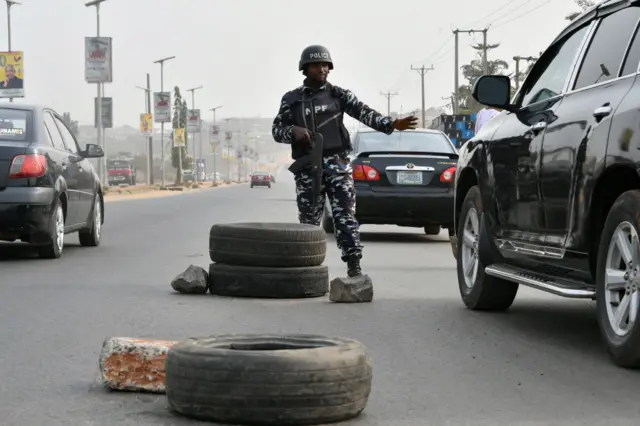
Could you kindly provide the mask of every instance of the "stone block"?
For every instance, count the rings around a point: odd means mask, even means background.
[[[190,265],[186,270],[175,277],[171,283],[172,288],[177,291],[184,294],[205,294],[208,290],[208,273],[203,268],[192,265]]]
[[[367,275],[361,275],[363,276],[352,277],[340,277],[333,279],[330,283],[330,291],[329,298],[331,302],[346,303],[362,303],[371,302],[373,298],[373,287],[371,278]]]
[[[128,391],[142,391],[158,393],[165,393],[165,361],[168,350],[176,343],[175,341],[157,340],[121,337],[112,337],[106,339],[103,344],[99,360],[100,373],[103,384],[113,390]]]

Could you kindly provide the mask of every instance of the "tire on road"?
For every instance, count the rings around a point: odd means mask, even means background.
[[[460,220],[458,231],[458,241],[456,249],[457,271],[460,294],[466,307],[473,310],[500,311],[506,310],[512,305],[518,290],[518,284],[485,274],[484,266],[480,261],[478,254],[479,241],[480,217],[482,210],[480,192],[477,186],[472,186],[466,194],[459,216]],[[465,229],[471,223],[471,227],[475,227],[475,231],[472,235],[475,239],[475,249],[472,256],[464,256],[468,260],[475,257],[477,271],[469,277],[469,284],[465,278],[465,267],[463,259],[464,250],[469,247],[469,243],[465,239]]]
[[[276,298],[304,298],[321,297],[328,293],[329,285],[329,274],[327,266],[297,267],[259,267],[221,264],[211,263],[209,270],[209,284],[210,292],[215,295],[233,297]]]
[[[212,262],[234,265],[276,267],[296,267],[319,266],[324,262],[326,255],[326,233],[318,226],[295,223],[234,223],[230,224],[216,224],[211,227],[209,249]]]
[[[57,259],[61,257],[63,252],[65,239],[64,226],[66,223],[63,206],[59,198],[57,199],[53,205],[52,212],[48,229],[48,233],[49,239],[46,244],[37,246],[39,256],[44,259]]]
[[[617,365],[627,368],[640,368],[640,311],[640,289],[636,283],[640,273],[640,244],[638,240],[640,233],[640,220],[637,213],[640,209],[640,191],[634,190],[623,193],[617,198],[608,214],[602,231],[597,260],[596,293],[597,317],[603,341],[612,359]],[[621,259],[623,253],[631,258],[631,266]],[[626,243],[626,250],[619,248]],[[624,314],[620,315],[620,308]],[[619,317],[621,321],[615,321]]]
[[[276,335],[221,335],[179,342],[168,351],[166,362],[166,392],[170,407],[180,414],[197,419],[224,423],[262,425],[315,425],[344,421],[358,416],[366,407],[371,390],[372,366],[365,347],[355,340],[307,335],[280,336]]]

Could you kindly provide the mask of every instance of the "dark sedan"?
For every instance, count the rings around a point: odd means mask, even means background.
[[[266,186],[271,189],[271,176],[268,172],[256,171],[251,174],[250,187],[252,188],[255,186]]]
[[[77,141],[60,116],[54,111],[46,107],[11,104],[0,108],[0,241],[21,241],[34,244],[42,258],[59,258],[63,253],[65,233],[79,232],[80,245],[94,247],[99,245],[104,217],[103,196],[99,179],[88,159],[103,157],[103,151],[98,145],[88,144],[84,151],[79,148]]]
[[[354,136],[353,142],[355,154],[351,162],[356,191],[356,217],[360,224],[390,224],[411,227],[422,227],[427,235],[437,235],[443,227],[451,231],[453,220],[453,183],[458,155],[455,147],[445,134],[437,130],[421,129],[398,132],[388,135],[368,129],[358,131]],[[322,227],[329,233],[333,232],[331,209],[327,202]]]

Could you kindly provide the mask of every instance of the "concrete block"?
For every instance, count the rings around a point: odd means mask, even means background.
[[[373,298],[373,287],[371,278],[367,275],[363,275],[355,277],[341,277],[333,279],[330,283],[330,291],[329,298],[331,302],[348,303],[362,303],[371,302]]]
[[[102,382],[111,389],[125,391],[142,391],[158,393],[165,393],[165,361],[168,350],[176,343],[175,341],[157,340],[121,337],[111,337],[104,341],[100,355],[99,364]]]

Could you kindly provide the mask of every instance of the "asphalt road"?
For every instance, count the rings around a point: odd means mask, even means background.
[[[0,245],[0,426],[165,425],[205,424],[170,415],[163,396],[108,392],[95,384],[98,356],[103,339],[108,336],[131,336],[168,339],[232,332],[318,333],[356,338],[369,347],[374,365],[374,385],[368,407],[360,418],[344,425],[372,426],[487,425],[637,425],[640,417],[637,373],[613,367],[600,345],[593,304],[559,299],[523,289],[509,314],[474,313],[465,309],[459,298],[452,255],[445,235],[427,238],[418,230],[389,227],[363,227],[363,239],[366,245],[363,266],[375,281],[375,299],[372,304],[336,305],[323,298],[298,301],[241,300],[173,294],[169,284],[173,276],[191,264],[208,266],[208,230],[213,223],[244,221],[296,221],[292,179],[284,174],[272,189],[235,186],[163,198],[120,201],[108,203],[102,245],[96,249],[80,248],[74,235],[69,239],[62,260],[40,261],[26,245]],[[332,238],[327,261],[334,276],[345,273]]]

